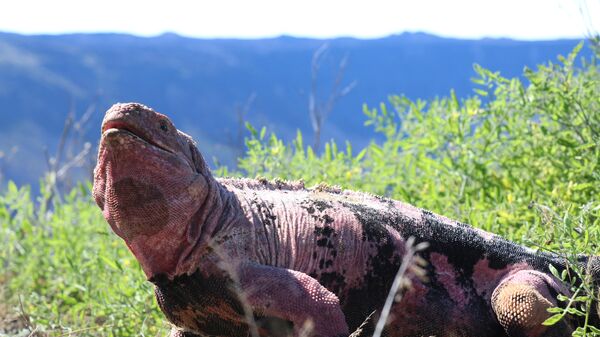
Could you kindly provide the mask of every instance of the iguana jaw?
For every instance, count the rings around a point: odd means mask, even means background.
[[[169,243],[175,241],[185,242],[184,238],[192,218],[208,194],[206,177],[198,172],[198,158],[194,157],[190,141],[185,134],[180,133],[165,117],[141,105],[128,104],[114,107],[109,110],[103,124],[97,165],[94,171],[93,195],[105,218],[117,235],[124,239],[128,246],[141,263],[144,270],[149,277],[158,272],[169,272],[176,267],[178,253],[167,251],[185,249]],[[156,125],[163,120],[167,120],[170,129],[165,132]]]
[[[134,125],[130,125],[125,122],[121,121],[110,121],[105,123],[102,128],[102,139],[109,137],[120,137],[116,135],[119,135],[124,137],[128,136],[132,136],[137,139],[147,144],[165,152],[174,153],[173,149],[170,149],[163,145],[156,143],[152,139],[146,138],[142,132],[138,131]]]

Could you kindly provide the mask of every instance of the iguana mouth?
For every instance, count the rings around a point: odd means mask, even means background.
[[[124,132],[142,141],[159,149],[169,153],[173,153],[172,150],[154,141],[145,135],[145,133],[140,130],[133,125],[120,120],[106,121],[102,127],[102,136],[103,138],[109,133],[117,131],[120,132]]]

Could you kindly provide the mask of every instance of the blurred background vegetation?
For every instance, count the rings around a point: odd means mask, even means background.
[[[452,90],[446,96],[424,100],[413,100],[401,95],[391,95],[386,103],[363,106],[364,134],[371,141],[361,146],[348,142],[341,144],[330,141],[315,150],[310,134],[298,131],[294,140],[286,141],[266,129],[246,125],[251,134],[245,139],[245,149],[235,166],[219,166],[213,172],[219,176],[244,176],[304,180],[309,186],[323,182],[386,196],[413,204],[501,235],[536,249],[548,250],[569,256],[580,253],[597,254],[600,241],[600,74],[598,67],[599,54],[596,40],[583,55],[579,44],[570,54],[525,70],[522,75],[509,78],[477,65],[472,80],[476,87],[473,95],[458,95]],[[151,287],[126,247],[110,230],[90,196],[91,183],[84,182],[71,189],[58,188],[58,169],[44,175],[38,191],[29,186],[10,183],[0,197],[0,335],[153,336],[166,334],[168,326],[158,311]]]

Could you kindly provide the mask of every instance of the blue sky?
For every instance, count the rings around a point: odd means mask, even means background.
[[[105,0],[101,1],[77,0],[4,0],[0,8],[0,30],[27,34],[85,32],[122,32],[151,37],[168,31],[191,37],[227,37],[254,38],[287,35],[324,38],[343,36],[374,38],[407,31],[423,31],[443,36],[463,38],[504,37],[529,40],[533,39],[582,38],[589,30],[600,31],[600,0],[416,0],[412,1],[400,0],[383,1],[379,0],[304,0],[298,1],[276,0],[187,0],[156,1],[152,0]]]

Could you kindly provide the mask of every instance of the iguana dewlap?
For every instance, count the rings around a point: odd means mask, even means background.
[[[248,319],[254,320],[260,335],[273,335],[289,329],[296,336],[308,320],[314,322],[312,336],[348,336],[372,312],[381,309],[402,259],[407,237],[414,236],[418,242],[428,241],[430,247],[420,254],[427,262],[427,281],[412,277],[413,285],[393,307],[386,331],[387,336],[568,336],[572,328],[564,321],[550,328],[540,325],[549,316],[546,309],[557,304],[556,294],[570,295],[568,290],[548,272],[548,264],[564,269],[564,261],[556,256],[532,251],[494,235],[401,202],[368,194],[331,188],[305,188],[302,183],[269,182],[264,180],[214,178],[192,139],[176,129],[167,117],[139,103],[115,104],[104,117],[97,166],[94,173],[94,197],[111,227],[125,242],[140,263],[149,280],[155,284],[158,302],[165,315],[175,325],[171,336],[249,336]]]

